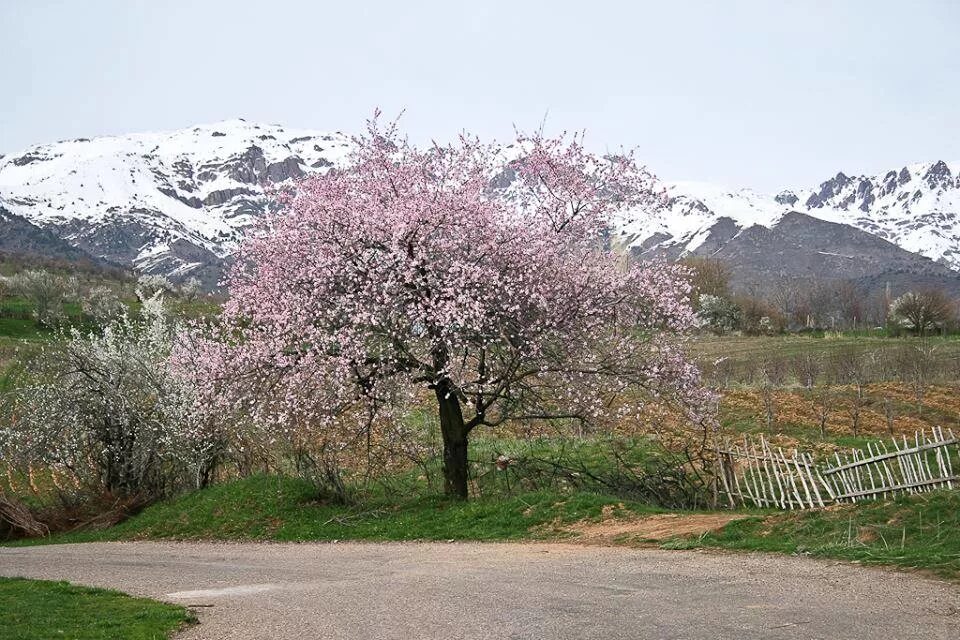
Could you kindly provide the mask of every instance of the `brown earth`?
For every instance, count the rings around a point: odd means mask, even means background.
[[[725,513],[636,515],[625,512],[621,504],[619,508],[609,505],[603,509],[600,521],[585,520],[561,527],[560,532],[572,534],[576,541],[591,544],[609,544],[627,539],[635,542],[648,541],[660,541],[675,537],[686,536],[700,536],[720,529],[732,521],[743,519],[743,515]]]

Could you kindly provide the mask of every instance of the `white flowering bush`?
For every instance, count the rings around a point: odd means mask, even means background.
[[[763,316],[759,319],[758,326],[759,333],[763,335],[774,335],[777,333],[777,329],[771,317],[767,316]]]
[[[143,274],[138,278],[136,288],[136,294],[139,300],[144,301],[154,297],[158,294],[168,294],[175,291],[175,287],[168,279],[163,276],[155,274]]]
[[[120,318],[126,312],[126,307],[112,288],[104,285],[99,285],[90,288],[81,298],[81,308],[84,314],[99,325],[106,325]]]
[[[125,313],[96,332],[65,331],[61,340],[44,347],[31,366],[27,366],[6,398],[7,418],[0,430],[0,459],[21,470],[43,468],[68,475],[77,489],[152,500],[180,487],[207,483],[223,447],[223,438],[208,420],[196,419],[192,389],[170,368],[168,361],[177,326],[165,309],[159,294],[145,301],[139,319]]]
[[[740,308],[732,301],[724,297],[708,294],[699,295],[697,316],[700,326],[708,329],[718,334],[728,333],[739,328],[742,321],[742,314]]]

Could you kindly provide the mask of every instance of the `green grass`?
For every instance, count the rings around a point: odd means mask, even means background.
[[[697,538],[675,539],[664,544],[668,548],[716,548],[798,554],[842,559],[865,564],[891,565],[908,569],[919,569],[951,580],[960,580],[960,492],[942,491],[885,501],[866,502],[835,508],[790,513],[774,512],[733,522],[717,532]]]
[[[64,582],[37,581],[18,578],[0,578],[0,640],[48,640],[52,638],[67,638],[71,640],[159,640],[170,637],[173,632],[195,621],[193,615],[183,607],[128,596],[119,592],[75,586]]]
[[[125,522],[104,531],[76,533],[39,540],[24,540],[17,544],[149,539],[200,539],[289,541],[372,540],[385,541],[408,540],[514,540],[544,537],[550,525],[599,517],[604,506],[624,504],[623,508],[635,513],[657,512],[652,508],[612,497],[586,493],[563,495],[551,492],[526,493],[508,497],[484,497],[462,502],[435,495],[418,496],[405,500],[373,498],[351,507],[316,503],[315,492],[309,484],[297,479],[272,476],[256,476],[198,491],[150,507]]]
[[[534,492],[510,496],[480,497],[465,503],[430,494],[400,500],[383,496],[365,499],[362,505],[351,507],[317,503],[312,486],[298,479],[270,476],[257,476],[200,490],[153,506],[121,524],[106,530],[79,532],[49,538],[17,541],[17,545],[115,540],[172,539],[186,540],[281,541],[365,540],[370,541],[439,540],[506,541],[569,539],[565,526],[583,520],[598,521],[605,506],[621,517],[665,512],[645,505],[591,493]],[[947,579],[960,580],[960,492],[943,492],[803,512],[744,511],[745,518],[731,523],[717,532],[698,537],[677,538],[661,543],[666,549],[713,548],[808,555],[927,571]],[[635,543],[627,536],[622,543]]]
[[[40,339],[51,333],[50,330],[42,328],[32,319],[9,317],[0,317],[0,336],[19,339]]]

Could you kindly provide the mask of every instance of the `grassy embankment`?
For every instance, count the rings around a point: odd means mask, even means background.
[[[637,523],[642,533],[644,519],[669,512],[639,503],[597,494],[544,492],[478,498],[465,503],[453,502],[439,496],[419,496],[404,500],[391,499],[369,500],[352,507],[317,503],[312,487],[298,479],[260,476],[214,486],[151,507],[122,524],[103,531],[73,533],[44,540],[23,541],[19,543],[162,539],[308,541],[360,540],[383,541],[408,540],[546,540],[578,542],[577,525],[587,522],[601,526]],[[654,539],[628,531],[603,542],[628,545],[656,545],[671,549],[710,548],[799,554],[923,570],[949,579],[960,580],[960,492],[944,492],[804,512],[742,511],[743,518],[701,535],[672,536],[661,533]],[[678,526],[692,512],[675,512]]]

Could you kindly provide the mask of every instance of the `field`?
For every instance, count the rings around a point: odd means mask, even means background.
[[[854,336],[818,337],[707,338],[694,342],[692,349],[711,383],[721,390],[720,419],[727,436],[763,432],[779,438],[785,445],[858,447],[870,439],[900,435],[913,436],[914,432],[934,426],[953,427],[960,413],[960,341],[956,337],[918,338],[887,338]]]

